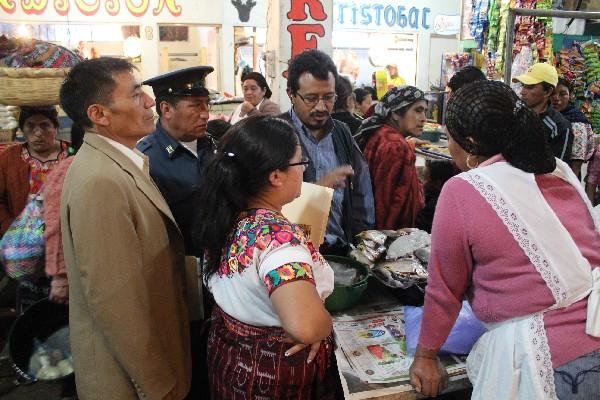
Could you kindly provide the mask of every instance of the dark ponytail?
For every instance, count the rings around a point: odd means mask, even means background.
[[[515,167],[529,173],[540,174],[552,172],[556,166],[556,161],[547,140],[543,124],[538,115],[521,101],[510,87],[500,82],[490,81],[478,81],[464,86],[455,93],[448,102],[446,122],[448,131],[454,140],[467,152],[471,154],[488,157],[497,154],[502,154],[507,161]]]
[[[296,151],[298,140],[292,126],[284,120],[273,117],[258,116],[245,119],[232,127],[222,138],[217,151],[204,168],[202,175],[202,182],[197,198],[199,211],[196,217],[196,227],[194,231],[194,240],[196,245],[203,250],[208,262],[204,275],[209,276],[218,271],[221,255],[229,238],[235,229],[240,212],[246,209],[249,201],[269,185],[269,174],[277,169],[286,170]]]

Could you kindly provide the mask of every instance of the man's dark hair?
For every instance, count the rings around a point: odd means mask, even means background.
[[[353,90],[352,85],[348,78],[339,75],[336,85],[336,93],[337,97],[336,101],[334,105],[334,111],[339,112],[347,111],[347,101],[349,97],[353,95]]]
[[[459,173],[459,172],[452,162],[448,161],[438,160],[426,160],[426,167],[429,171],[429,177],[431,181],[439,182],[441,186],[452,177]]]
[[[137,69],[132,63],[124,59],[108,57],[102,57],[83,61],[72,68],[62,85],[60,91],[60,102],[63,109],[73,122],[85,128],[91,128],[93,124],[87,115],[87,111],[90,106],[94,104],[110,105],[113,102],[112,95],[117,84],[114,78],[115,74],[126,72],[130,72]]]
[[[544,91],[552,93],[554,91],[555,87],[555,86],[547,82],[543,81],[539,83],[542,85]]]
[[[487,80],[485,74],[478,68],[474,66],[466,66],[455,73],[452,77],[448,82],[447,86],[454,92],[455,92],[465,85],[473,82]]]
[[[360,104],[370,92],[368,91],[364,88],[357,88],[354,90],[355,98],[357,103]]]
[[[299,87],[299,78],[305,73],[309,73],[318,80],[323,80],[325,81],[329,79],[329,73],[332,73],[337,84],[338,78],[337,69],[331,58],[324,52],[317,50],[311,49],[298,54],[289,61],[287,88],[292,94],[296,94]]]
[[[364,89],[366,91],[370,93],[372,98],[372,100],[378,100],[377,93],[374,87],[369,86],[365,86]]]
[[[215,140],[219,140],[229,129],[232,125],[228,122],[220,119],[216,119],[208,121],[206,130]]]
[[[155,106],[158,116],[161,117],[162,115],[161,109],[160,105],[163,101],[167,103],[172,107],[176,107],[179,102],[184,98],[184,96],[166,95],[160,95],[155,98],[155,102],[156,106]]]

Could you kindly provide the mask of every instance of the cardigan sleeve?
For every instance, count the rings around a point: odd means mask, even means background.
[[[465,293],[470,284],[473,261],[469,243],[468,226],[467,221],[462,213],[463,208],[467,207],[456,194],[460,194],[465,189],[461,178],[453,178],[444,185],[438,201],[433,222],[431,255],[428,267],[429,275],[425,296],[425,301],[421,333],[419,339],[419,345],[425,348],[435,350],[439,349],[445,341],[449,334],[460,311],[462,301]]]
[[[263,105],[259,111],[261,115],[275,116],[280,114],[281,112],[280,108],[277,103],[274,102],[266,98]]]
[[[70,157],[59,163],[46,179],[43,191],[43,200],[44,202],[43,213],[45,225],[44,237],[45,245],[45,269],[46,275],[53,277],[60,276],[66,276],[66,269],[62,241],[60,221],[60,199],[63,186],[67,171],[74,158]]]
[[[18,144],[6,149],[0,156],[0,238],[6,232],[15,218],[19,215],[26,205],[29,191],[29,166],[21,158],[22,145]]]

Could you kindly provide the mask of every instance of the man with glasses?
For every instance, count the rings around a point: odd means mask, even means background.
[[[149,156],[149,172],[165,199],[183,235],[185,243],[187,286],[188,301],[190,305],[190,322],[192,341],[192,386],[189,396],[191,400],[208,394],[208,377],[206,369],[206,337],[202,335],[203,311],[207,311],[210,302],[202,288],[200,267],[196,258],[201,256],[200,251],[193,246],[192,231],[196,204],[194,199],[201,177],[201,170],[204,163],[213,150],[212,138],[207,135],[207,125],[209,117],[209,93],[205,85],[205,77],[215,69],[209,66],[197,66],[170,72],[147,80],[142,83],[151,86],[155,96],[156,108],[159,118],[154,132],[137,143],[137,149]]]
[[[308,163],[304,173],[304,181],[314,183],[335,189],[324,242],[321,248],[323,254],[338,254],[346,255],[349,249],[348,244],[352,243],[356,234],[373,226],[374,222],[374,207],[371,183],[368,167],[346,124],[330,117],[336,100],[336,82],[338,78],[336,66],[328,55],[318,50],[308,50],[291,59],[288,71],[287,92],[292,103],[292,108],[280,116],[293,124]]]
[[[548,142],[555,156],[568,163],[570,162],[571,151],[573,140],[573,136],[570,122],[551,106],[551,97],[558,82],[558,75],[555,67],[546,63],[536,63],[524,74],[512,79],[513,81],[522,83],[521,98],[525,104],[537,113],[544,124],[546,128]]]

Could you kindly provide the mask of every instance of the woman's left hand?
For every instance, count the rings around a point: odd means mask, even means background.
[[[318,341],[310,345],[310,350],[309,354],[307,358],[307,363],[311,363],[316,356],[320,348],[322,341]],[[296,344],[285,352],[286,357],[290,356],[302,350],[308,346],[308,345],[300,343],[301,344]],[[290,339],[289,342],[294,343]]]

